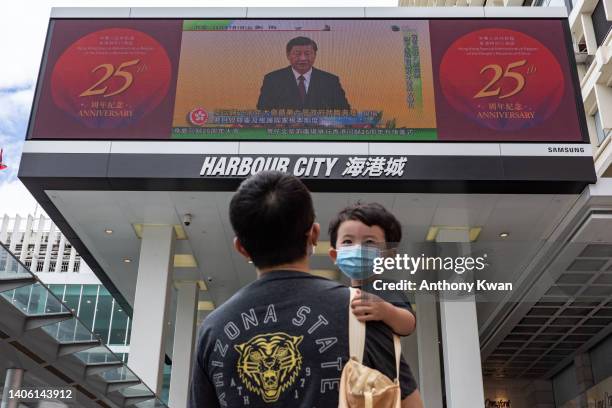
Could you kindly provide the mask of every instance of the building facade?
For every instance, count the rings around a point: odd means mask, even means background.
[[[532,308],[515,328],[484,361],[486,407],[527,406],[532,407],[598,407],[612,404],[610,399],[612,379],[612,336],[610,328],[612,321],[612,304],[607,297],[586,297],[559,312],[544,302],[536,304],[542,308]],[[567,11],[582,99],[586,116],[589,135],[598,182],[602,187],[609,184],[612,176],[612,145],[610,135],[612,128],[612,65],[610,61],[612,36],[612,4],[605,0],[499,1],[495,0],[456,2],[424,2],[399,0],[399,6],[456,6],[484,8],[495,7],[562,7]],[[568,317],[570,325],[555,327],[539,331],[529,324],[541,324],[548,321],[551,316]],[[581,322],[580,317],[591,317],[590,325],[574,330],[575,336],[560,340],[554,336],[558,333],[572,330],[570,326]],[[520,348],[532,333],[539,333],[541,338],[530,339],[535,346],[532,351],[525,347],[521,352]],[[549,369],[560,356],[566,356],[564,365]],[[607,283],[612,282],[609,276],[605,275],[596,282]],[[585,347],[592,334],[598,334],[596,341]],[[539,365],[531,363],[537,355],[543,356]],[[602,286],[602,293],[609,294],[612,288]],[[525,371],[525,367],[532,367],[533,372]],[[599,253],[600,258],[604,260],[607,255]],[[525,380],[526,375],[534,379]]]

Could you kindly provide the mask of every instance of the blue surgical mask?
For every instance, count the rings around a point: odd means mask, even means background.
[[[365,279],[373,275],[374,259],[381,256],[379,248],[372,246],[351,245],[353,246],[340,247],[337,252],[336,264],[343,274],[350,278],[350,279],[361,280]]]

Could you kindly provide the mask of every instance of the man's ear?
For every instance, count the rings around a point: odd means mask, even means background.
[[[234,237],[233,243],[234,247],[234,249],[244,257],[245,257],[247,261],[251,261],[251,257],[244,247],[242,245],[237,237]]]
[[[316,246],[318,242],[320,235],[320,224],[315,222],[312,226],[311,228],[310,237],[310,241],[311,245]]]

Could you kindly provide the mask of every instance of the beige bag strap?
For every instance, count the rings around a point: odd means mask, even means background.
[[[357,290],[354,288],[350,288],[350,294],[348,311],[349,315],[349,357],[355,357],[362,364],[365,345],[366,335],[366,327],[365,323],[359,321],[352,312],[351,308],[351,304],[356,294]],[[396,377],[399,382],[400,374],[401,344],[400,337],[394,334],[393,336],[394,346],[394,351],[396,366]]]
[[[373,397],[372,392],[370,391],[364,391],[365,408],[374,408]]]
[[[348,311],[349,317],[349,357],[355,357],[358,362],[362,363],[365,345],[366,329],[365,323],[359,321],[352,312],[351,308],[351,304],[357,292],[355,288],[350,288],[350,294]]]
[[[400,368],[401,350],[401,346],[400,337],[394,334],[393,336],[394,344],[394,349],[396,364],[396,378],[399,383],[400,373]]]

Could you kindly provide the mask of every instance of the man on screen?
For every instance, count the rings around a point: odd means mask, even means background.
[[[316,57],[317,45],[312,39],[305,37],[296,37],[287,42],[286,53],[290,66],[269,73],[265,75],[257,105],[258,110],[285,109],[301,110],[306,109],[320,109],[349,110],[350,106],[347,100],[343,89],[337,76],[313,67]]]

